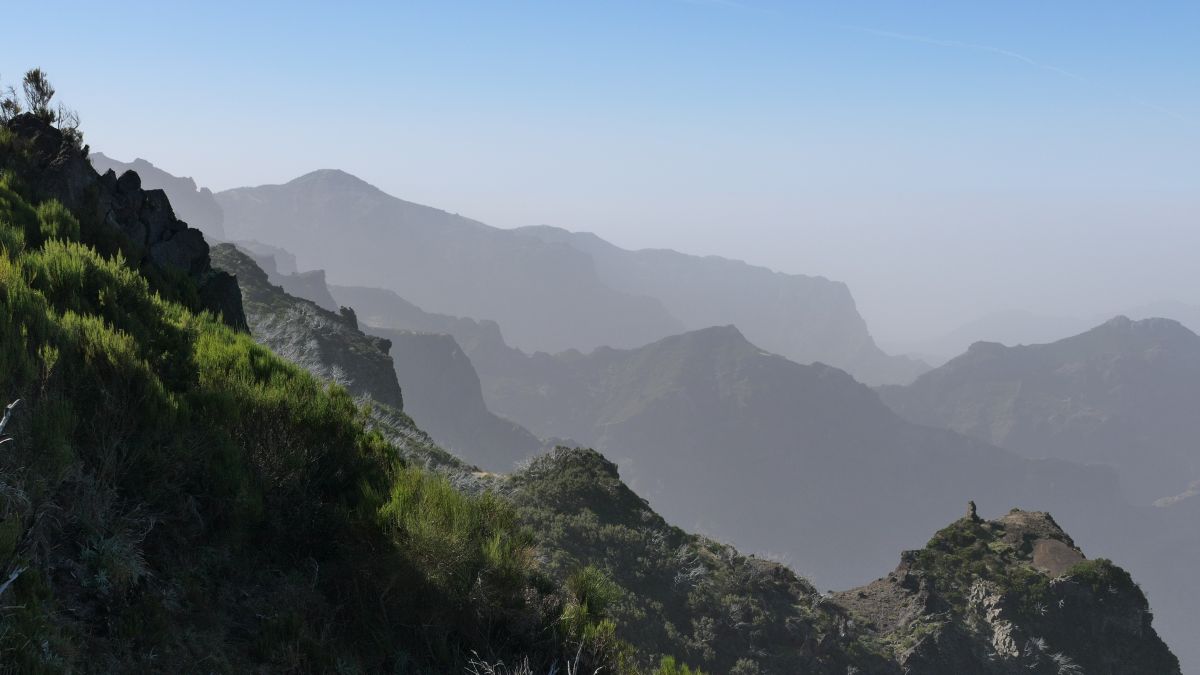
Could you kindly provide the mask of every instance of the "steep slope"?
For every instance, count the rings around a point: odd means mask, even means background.
[[[440,445],[473,464],[491,471],[510,471],[517,463],[542,449],[543,443],[526,429],[489,411],[484,401],[479,378],[470,360],[450,335],[380,329],[367,327],[366,332],[390,341],[390,352],[396,364],[396,374],[403,389],[414,393],[408,397],[406,410]]]
[[[953,429],[1032,457],[1051,457],[1114,466],[1131,498],[1143,504],[1181,492],[1200,475],[1200,421],[1194,406],[1200,399],[1200,337],[1173,321],[1162,319],[1135,321],[1120,316],[1082,334],[1048,344],[1011,347],[979,342],[960,356],[908,386],[882,389],[883,399],[900,414],[919,423]]]
[[[484,404],[477,374],[450,336],[375,329],[360,330],[354,311],[344,308],[338,314],[324,309],[310,301],[292,296],[272,281],[249,255],[226,243],[213,248],[214,265],[236,275],[242,290],[248,323],[256,340],[320,378],[343,385],[356,395],[364,395],[412,417],[434,440],[468,462],[488,469],[505,470],[542,447],[538,439],[521,427],[489,412]],[[401,390],[412,392],[402,402]]]
[[[119,175],[129,171],[134,171],[147,189],[161,190],[165,192],[180,219],[202,232],[208,239],[220,241],[226,239],[223,226],[224,214],[210,189],[198,186],[192,178],[177,177],[140,158],[128,163],[119,161],[98,152],[90,154],[89,158],[94,168],[101,173],[112,171]]]
[[[280,288],[271,284],[266,273],[247,255],[230,244],[220,244],[210,251],[214,266],[235,276],[238,281],[249,327],[256,340],[280,356],[303,368],[318,378],[341,385],[357,396],[364,396],[397,409],[404,409],[401,387],[395,378],[392,358],[388,354],[391,345],[385,340],[366,335],[360,332],[352,313],[335,314],[306,301],[290,296]]]
[[[216,195],[226,215],[225,228],[232,239],[259,239],[293,252],[304,268],[324,268],[336,283],[388,288],[432,311],[501,321],[513,343],[526,349],[555,351],[570,347],[590,348],[604,344],[635,345],[675,332],[682,326],[656,300],[615,291],[598,279],[591,258],[566,246],[548,244],[435,209],[399,200],[341,171],[317,171],[284,184],[232,190]]]
[[[527,658],[539,670],[573,657],[581,668],[616,670],[600,617],[580,612],[581,597],[547,579],[529,554],[529,534],[517,527],[513,511],[493,495],[464,496],[440,478],[406,463],[393,445],[366,429],[367,416],[340,387],[328,387],[206,312],[205,284],[238,290],[231,276],[212,270],[203,238],[174,219],[162,193],[141,191],[135,174],[96,176],[74,140],[30,114],[0,126],[0,379],[15,402],[0,423],[6,436],[0,461],[0,657],[3,670],[22,673],[79,672],[445,672],[463,669],[472,650],[497,658]],[[236,296],[221,306],[241,310]]]
[[[590,233],[575,233],[546,225],[517,230],[546,242],[565,244],[590,255],[603,282],[623,292],[657,298],[690,330],[733,323],[755,344],[799,363],[823,362],[847,371],[867,384],[908,383],[928,367],[916,360],[885,355],[874,343],[846,285],[820,277],[785,274],[717,256],[700,257],[669,250],[624,250]]]

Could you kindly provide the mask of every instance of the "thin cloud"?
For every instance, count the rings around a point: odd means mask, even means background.
[[[1102,84],[1063,68],[1043,62],[1023,54],[994,46],[953,40],[947,40],[858,26],[849,25],[842,28],[890,39],[925,44],[941,47],[989,53],[1020,62],[1028,66],[1052,73],[1098,88],[1133,104],[1170,117],[1185,123],[1191,124],[1195,121],[1178,112],[1114,90]]]

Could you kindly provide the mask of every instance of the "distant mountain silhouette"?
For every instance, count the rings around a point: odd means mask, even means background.
[[[905,387],[886,387],[881,390],[884,400],[900,414],[915,422],[952,429],[1032,457],[1051,457],[1113,466],[1133,501],[1144,504],[1185,491],[1190,482],[1200,478],[1200,416],[1195,405],[1200,399],[1200,338],[1178,322],[1166,319],[1131,320],[1120,316],[1086,332],[1048,344],[1008,347],[993,343],[976,343],[964,354]]]
[[[308,174],[283,185],[241,188],[217,194],[225,214],[227,231],[233,239],[254,239],[282,247],[295,254],[302,268],[324,268],[335,282],[392,289],[429,310],[500,321],[513,343],[526,349],[555,351],[570,347],[590,348],[606,344],[633,346],[678,331],[683,327],[658,301],[613,290],[599,279],[589,256],[561,245],[551,245],[439,210],[396,199],[344,172],[326,170]]]
[[[527,351],[590,350],[599,346],[635,347],[682,331],[731,322],[764,344],[801,362],[820,361],[843,367],[869,383],[908,382],[928,367],[908,358],[887,356],[874,344],[846,286],[823,278],[781,274],[732,260],[691,256],[671,251],[624,251],[594,236],[545,227],[502,230],[446,212],[397,199],[344,172],[323,169],[285,184],[235,189],[218,194],[231,238],[265,241],[295,253],[303,267],[323,267],[338,284],[391,289],[428,311],[498,321],[512,345]]]
[[[575,233],[548,225],[518,229],[547,242],[565,244],[590,255],[603,282],[625,292],[657,298],[690,329],[729,324],[735,325],[755,344],[799,363],[822,362],[842,368],[867,384],[907,383],[929,367],[908,357],[886,355],[873,341],[846,284],[821,277],[787,274],[717,256],[693,256],[666,249],[624,250],[590,233]]]
[[[1011,310],[991,313],[975,319],[941,335],[922,339],[891,342],[883,346],[891,352],[913,354],[931,364],[939,366],[964,352],[975,342],[995,342],[1010,346],[1050,343],[1083,332],[1113,316],[1122,315],[1135,320],[1163,317],[1174,319],[1195,332],[1200,331],[1200,306],[1176,301],[1163,301],[1122,308],[1089,317],[1042,314],[1020,310]]]
[[[484,401],[479,378],[470,360],[450,335],[381,329],[363,326],[367,332],[391,341],[390,353],[396,365],[396,375],[406,395],[406,412],[443,447],[466,460],[485,469],[496,471],[511,471],[518,462],[535,454],[543,448],[543,443],[526,429],[489,411]]]
[[[1034,462],[959,435],[909,424],[888,410],[875,393],[840,370],[825,365],[800,365],[757,348],[732,326],[705,329],[663,339],[640,349],[524,355],[513,349],[502,358],[477,360],[488,407],[544,438],[565,437],[598,448],[622,463],[628,482],[670,519],[754,550],[784,552],[796,566],[826,584],[843,587],[872,577],[895,548],[916,545],[947,511],[974,497],[994,504],[1021,503],[1059,509],[1082,493],[1109,501],[1117,488],[1111,474],[1059,462]],[[831,543],[824,549],[803,545],[815,539]],[[378,321],[379,304],[362,312]],[[340,302],[350,299],[344,289],[333,289]]]

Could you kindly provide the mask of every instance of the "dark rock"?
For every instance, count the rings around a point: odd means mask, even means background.
[[[89,228],[104,228],[126,240],[122,250],[133,265],[140,268],[151,267],[185,273],[196,283],[204,307],[218,313],[232,326],[246,326],[236,283],[229,276],[214,273],[209,256],[209,250],[202,234],[177,218],[166,193],[161,190],[143,190],[141,177],[134,171],[126,171],[118,177],[111,169],[100,175],[88,160],[83,151],[53,126],[30,114],[23,114],[8,122],[6,126],[24,146],[25,156],[21,174],[29,183],[33,198],[38,201],[57,200],[77,215],[86,233]]]

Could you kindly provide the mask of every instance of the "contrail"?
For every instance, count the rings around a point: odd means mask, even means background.
[[[953,40],[947,40],[852,25],[843,25],[842,28],[895,40],[913,42],[948,48],[977,51],[993,54],[1021,62],[1029,66],[1056,74],[1102,90],[1109,94],[1133,104],[1188,124],[1194,124],[1194,120],[1176,111],[1129,95],[1066,69],[1039,61],[1023,54],[994,46]]]

